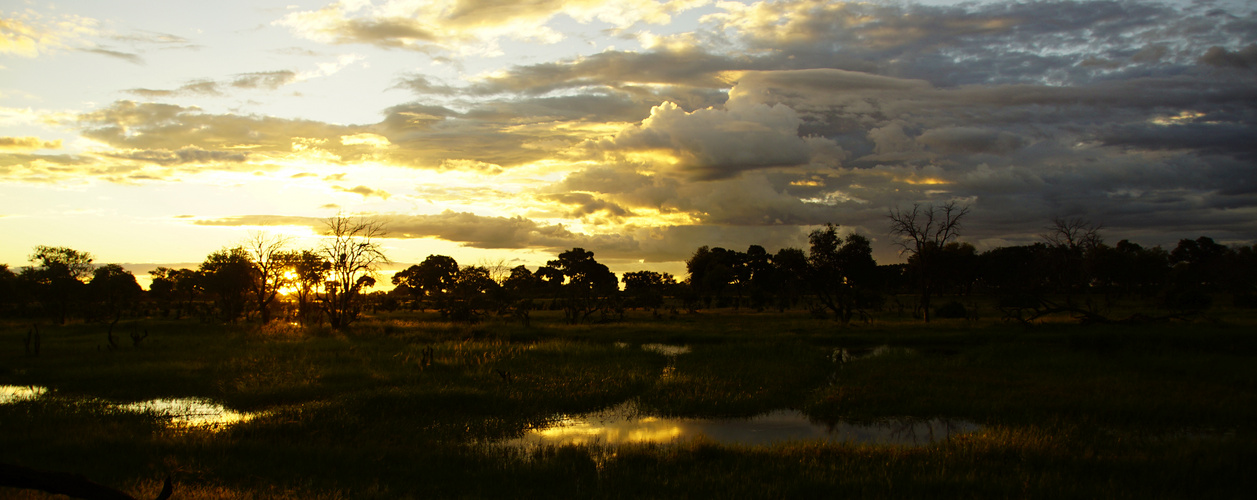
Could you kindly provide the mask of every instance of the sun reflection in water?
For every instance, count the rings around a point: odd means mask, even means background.
[[[157,399],[120,406],[125,410],[139,412],[152,412],[170,418],[170,426],[175,427],[207,427],[214,428],[250,421],[256,415],[249,413],[240,413],[208,400],[192,398],[175,398],[173,399]]]
[[[572,444],[589,444],[612,445],[638,443],[670,443],[702,437],[724,444],[753,445],[767,445],[792,441],[816,441],[887,445],[920,446],[947,439],[952,435],[976,431],[980,428],[972,422],[937,419],[891,419],[868,423],[839,422],[831,423],[814,422],[798,410],[778,410],[749,418],[732,419],[672,418],[641,414],[634,402],[630,401],[601,411],[578,416],[563,416],[547,427],[533,430],[521,437],[503,442],[507,446],[529,447]]]

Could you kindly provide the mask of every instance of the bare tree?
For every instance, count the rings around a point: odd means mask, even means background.
[[[289,264],[285,249],[291,240],[288,236],[257,231],[251,233],[242,245],[250,255],[257,272],[253,290],[256,305],[260,320],[263,324],[270,323],[270,306],[283,284],[284,276]]]
[[[1094,256],[1097,249],[1102,243],[1100,232],[1103,226],[1080,217],[1066,219],[1060,216],[1052,218],[1052,225],[1045,228],[1041,238],[1049,245],[1054,282],[1065,293],[1068,301],[1072,301],[1071,293],[1085,288],[1091,279],[1087,263]]]
[[[361,290],[375,284],[374,274],[380,265],[390,263],[378,240],[386,234],[383,223],[375,220],[338,215],[324,221],[328,237],[319,251],[330,264],[331,280],[327,281],[324,305],[331,327],[338,329],[345,328],[356,319],[360,310]]]
[[[969,206],[960,206],[953,202],[949,202],[939,207],[932,205],[923,208],[918,204],[914,204],[910,212],[894,208],[889,211],[888,216],[891,221],[890,234],[898,239],[896,243],[901,249],[900,255],[909,254],[909,264],[914,264],[917,269],[920,289],[921,304],[924,320],[928,323],[930,319],[930,300],[933,290],[932,276],[934,255],[949,241],[959,237],[961,229],[961,221],[970,211]]]
[[[505,259],[499,259],[495,260],[484,258],[479,261],[475,266],[487,270],[490,278],[494,281],[500,284],[504,282],[511,274],[511,268]]]
[[[1099,223],[1092,224],[1089,220],[1079,217],[1067,219],[1058,216],[1052,219],[1052,225],[1046,228],[1041,237],[1050,246],[1067,248],[1072,251],[1093,249],[1102,242],[1099,232],[1104,226]]]

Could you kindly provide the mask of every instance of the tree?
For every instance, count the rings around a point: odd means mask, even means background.
[[[665,296],[671,288],[676,287],[676,280],[671,274],[645,271],[628,272],[623,275],[624,290],[634,301],[636,306],[657,309],[663,305]]]
[[[453,289],[459,274],[460,266],[452,257],[441,255],[429,255],[424,261],[395,274],[392,279],[392,283],[400,288],[404,288],[411,296],[429,303],[432,307],[442,311],[448,311],[444,304],[449,298],[449,294]]]
[[[204,291],[214,297],[214,301],[222,320],[234,323],[246,310],[250,294],[254,289],[256,269],[247,250],[240,246],[211,253],[200,266],[200,284]]]
[[[390,263],[378,240],[386,234],[383,223],[369,219],[353,218],[338,215],[324,221],[327,237],[319,252],[330,264],[331,279],[327,284],[323,304],[331,326],[336,329],[347,328],[360,314],[362,289],[375,285],[373,275],[380,265]]]
[[[520,265],[510,270],[509,275],[502,282],[503,288],[510,294],[516,297],[526,298],[530,298],[538,294],[540,289],[541,281],[535,274],[528,270],[526,266]]]
[[[65,324],[71,305],[78,299],[84,285],[83,281],[93,270],[91,254],[63,247],[37,246],[29,259],[35,266],[26,268],[23,273],[26,279],[34,285],[36,293],[45,306],[50,309],[53,316],[59,324]]]
[[[0,264],[0,314],[4,313],[10,305],[18,302],[18,276],[10,270],[7,264]]]
[[[742,282],[740,278],[745,274],[741,271],[747,258],[745,254],[719,247],[713,248],[702,246],[686,262],[688,274],[688,281],[693,292],[709,307],[714,298],[719,306],[724,304],[726,291],[733,288],[740,303]]]
[[[917,270],[919,282],[920,303],[926,323],[930,321],[930,298],[934,291],[933,276],[935,255],[946,243],[960,236],[962,219],[969,213],[969,206],[959,206],[954,202],[949,202],[940,207],[930,205],[924,208],[915,203],[910,211],[903,211],[897,208],[891,209],[888,214],[891,235],[898,240],[896,244],[902,248],[900,255],[908,254],[910,264]]]
[[[858,234],[852,234],[845,237],[837,235],[837,226],[827,223],[825,228],[815,230],[809,234],[810,250],[808,258],[810,284],[823,306],[832,311],[843,325],[847,324],[862,307],[860,294],[868,292],[876,276],[877,265],[872,256],[871,246],[868,239]]]
[[[806,279],[809,273],[809,269],[807,257],[803,250],[796,248],[781,248],[772,258],[772,264],[775,278],[773,284],[779,311],[783,311],[787,308],[795,305],[801,297],[806,287]]]
[[[574,248],[559,254],[558,259],[547,262],[547,266],[559,271],[565,279],[562,286],[564,302],[565,319],[570,323],[581,322],[594,312],[604,307],[607,300],[618,291],[618,278],[604,265],[595,261],[593,253],[582,248]]]
[[[314,300],[328,281],[331,264],[320,255],[310,250],[303,250],[291,254],[288,265],[293,275],[292,279],[298,304],[297,311],[298,321],[303,325],[307,325],[315,321],[320,311],[315,305]]]
[[[92,280],[88,284],[88,290],[97,307],[102,321],[110,321],[107,334],[109,344],[112,348],[117,346],[112,335],[113,329],[120,320],[124,312],[133,307],[139,300],[143,292],[134,275],[117,264],[108,264],[95,269]]]
[[[254,305],[262,324],[270,322],[270,306],[277,295],[285,280],[285,274],[288,270],[290,257],[285,249],[290,240],[287,236],[270,234],[263,232],[252,232],[245,242],[243,247],[249,254],[256,270],[252,291],[254,298]]]
[[[501,286],[492,278],[492,272],[489,268],[481,266],[467,266],[458,270],[451,294],[451,300],[447,301],[447,309],[442,311],[443,316],[459,321],[475,322],[497,303]]]
[[[1050,265],[1053,272],[1056,289],[1069,295],[1084,288],[1092,281],[1094,273],[1090,272],[1096,266],[1087,266],[1089,261],[1094,262],[1097,257],[1096,253],[1102,242],[1099,232],[1102,226],[1080,217],[1071,218],[1053,217],[1051,225],[1047,227],[1041,237],[1049,247],[1051,260]]]

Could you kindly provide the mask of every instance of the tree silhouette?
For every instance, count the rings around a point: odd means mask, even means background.
[[[18,276],[10,270],[8,264],[0,264],[0,312],[4,312],[12,305],[18,302]]]
[[[329,262],[331,279],[327,282],[323,303],[330,325],[337,330],[345,328],[358,318],[361,307],[362,289],[373,286],[375,282],[373,275],[380,265],[390,263],[378,240],[387,234],[382,222],[338,215],[324,221],[327,236],[320,250],[321,256]]]
[[[843,325],[847,324],[861,308],[860,293],[867,293],[876,276],[877,265],[873,258],[869,239],[855,233],[844,237],[838,235],[837,226],[827,223],[824,228],[815,230],[809,234],[810,249],[808,257],[809,268],[808,281],[821,304],[832,312]]]
[[[250,293],[254,288],[256,269],[247,251],[242,246],[211,253],[200,266],[200,284],[204,291],[214,297],[214,301],[222,320],[234,323],[246,310]]]
[[[663,305],[666,294],[676,285],[676,279],[670,274],[642,270],[644,271],[628,272],[623,275],[624,291],[633,301],[633,305],[656,310]]]
[[[327,277],[330,270],[330,263],[318,254],[310,250],[300,250],[302,251],[289,253],[286,259],[288,267],[293,275],[291,282],[297,299],[297,319],[303,326],[319,321],[320,309],[316,306],[314,301],[327,282]]]
[[[891,209],[888,215],[891,235],[897,238],[896,246],[901,247],[901,256],[905,253],[909,254],[910,265],[916,269],[919,282],[920,304],[925,322],[930,322],[930,300],[934,290],[934,262],[936,255],[944,245],[960,235],[962,219],[970,212],[968,206],[960,206],[953,202],[949,202],[939,207],[932,205],[923,208],[915,203],[910,211],[904,211],[897,208]]]
[[[1050,262],[1055,286],[1058,291],[1070,295],[1081,290],[1091,283],[1094,266],[1088,266],[1088,260],[1095,261],[1098,249],[1102,244],[1102,239],[1099,233],[1102,224],[1094,224],[1084,218],[1078,217],[1067,219],[1055,217],[1050,225],[1041,236],[1048,246]]]
[[[452,291],[457,280],[460,268],[458,263],[452,257],[441,255],[429,255],[424,261],[395,274],[392,278],[392,284],[407,291],[409,295],[421,301],[426,301],[434,308],[442,311],[443,316],[448,314],[449,309],[446,304],[450,299],[449,295]]]
[[[290,260],[284,247],[291,241],[289,237],[261,232],[252,232],[242,246],[249,254],[257,272],[252,289],[255,308],[262,324],[266,324],[271,320],[270,307],[283,284]]]
[[[97,305],[99,318],[103,321],[109,321],[108,334],[108,342],[111,347],[117,347],[112,334],[114,326],[119,322],[125,312],[133,307],[139,300],[143,292],[134,275],[117,264],[107,264],[94,270],[92,278],[87,287],[93,301]]]
[[[547,266],[561,273],[564,279],[562,289],[565,318],[569,323],[576,323],[587,319],[589,315],[603,308],[607,300],[618,291],[618,278],[606,266],[594,260],[594,253],[580,248],[574,248],[558,255],[558,259],[547,262]]]
[[[29,283],[33,284],[37,295],[47,308],[51,309],[52,315],[60,325],[65,323],[72,303],[78,299],[84,285],[82,280],[93,272],[92,255],[65,247],[37,246],[29,259],[35,266],[24,269],[23,275]]]

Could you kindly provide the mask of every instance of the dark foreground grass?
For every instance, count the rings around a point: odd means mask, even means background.
[[[1033,498],[1244,498],[1257,487],[1247,464],[1257,463],[1257,385],[1256,344],[1247,318],[1143,328],[1047,325],[1032,329],[999,324],[883,322],[845,329],[798,314],[728,312],[570,327],[542,314],[530,329],[511,324],[451,325],[421,314],[400,314],[363,321],[353,332],[151,321],[122,326],[151,332],[140,345],[106,350],[103,327],[80,324],[44,329],[43,351],[36,358],[21,351],[19,324],[0,332],[13,341],[0,349],[0,384],[45,386],[53,390],[41,398],[0,405],[0,462],[78,473],[147,498],[155,495],[165,474],[174,475],[178,498],[659,498],[684,497]],[[983,429],[928,446],[904,447],[801,442],[748,448],[699,440],[669,445],[569,446],[522,450],[492,444],[567,414],[598,410],[632,398],[646,411],[679,416],[744,416],[781,408],[798,408],[820,421],[939,417],[973,421]],[[204,397],[258,416],[222,429],[171,429],[156,415],[122,411],[107,402],[139,401],[161,397]],[[687,345],[691,351],[671,359],[639,347],[648,343]],[[838,367],[828,360],[835,347],[866,355]],[[44,498],[38,493],[0,489],[0,498]]]

